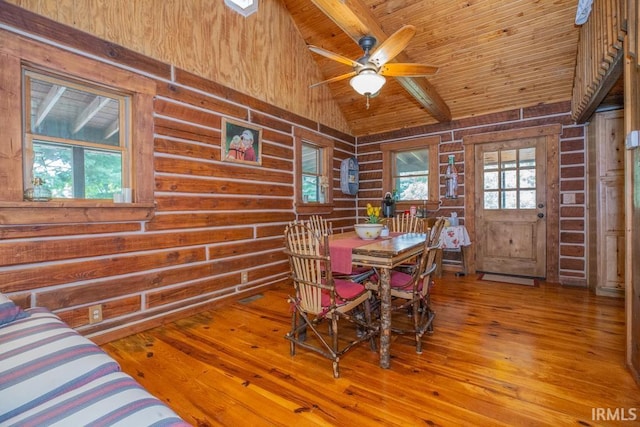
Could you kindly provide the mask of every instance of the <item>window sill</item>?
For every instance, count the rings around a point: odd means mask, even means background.
[[[155,203],[115,203],[107,201],[55,201],[43,202],[0,202],[0,224],[7,225],[42,224],[81,223],[86,223],[124,221],[147,221],[154,217]]]

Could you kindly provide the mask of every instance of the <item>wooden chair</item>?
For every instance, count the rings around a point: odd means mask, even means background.
[[[445,217],[439,217],[437,218],[430,218],[427,220],[427,224],[431,223],[429,230],[429,240],[430,238],[429,246],[436,246],[437,248],[435,257],[436,267],[435,277],[442,277],[442,268],[443,252],[440,246],[441,233],[444,227],[445,221]]]
[[[318,215],[312,215],[306,223],[312,229],[320,236],[333,234],[332,223],[328,221],[324,218]],[[339,274],[333,273],[334,277],[342,279],[355,281],[361,283],[375,273],[374,269],[367,267],[353,267],[352,271],[347,274]],[[305,223],[303,220],[302,223]]]
[[[406,232],[420,233],[424,232],[422,219],[404,212],[400,214],[388,219],[387,222],[390,232],[401,232],[408,233]]]
[[[324,234],[329,235],[333,234],[332,223],[328,221],[324,218],[318,215],[312,215],[308,221],[308,225],[318,233],[323,236]]]
[[[328,235],[319,236],[310,226],[299,223],[292,223],[285,229],[285,252],[289,258],[295,294],[288,298],[292,308],[291,330],[285,336],[291,343],[290,350],[293,357],[298,346],[314,351],[333,361],[333,377],[339,378],[339,363],[341,356],[354,346],[364,341],[370,341],[371,350],[376,350],[375,337],[378,333],[378,327],[372,323],[370,304],[371,292],[359,283],[334,278],[331,272],[331,261],[329,253]],[[352,336],[348,338],[338,329],[340,319],[353,323],[357,327],[351,328]],[[318,325],[326,320],[331,324],[328,333],[322,333]],[[313,332],[313,336],[307,336],[308,329]]]
[[[416,350],[418,354],[422,354],[422,336],[427,332],[432,333],[435,314],[430,303],[430,289],[433,284],[432,276],[436,269],[435,256],[439,246],[429,244],[431,239],[425,239],[424,250],[418,259],[411,273],[407,273],[402,271],[392,270],[390,274],[390,279],[392,303],[392,312],[400,311],[406,314],[408,309],[411,313],[413,326],[410,330],[397,327],[392,328],[393,332],[402,334],[411,333],[415,334]],[[365,285],[372,290],[378,290],[378,283],[369,282]]]

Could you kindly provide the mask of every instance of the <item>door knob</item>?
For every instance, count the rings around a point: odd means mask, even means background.
[[[536,206],[541,209],[544,208],[544,204],[542,203],[540,203]]]
[[[538,218],[543,218],[544,216],[544,214],[543,213],[539,213],[537,214]]]

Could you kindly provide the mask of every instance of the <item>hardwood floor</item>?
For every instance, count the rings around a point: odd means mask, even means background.
[[[293,358],[289,354],[289,342],[284,339],[290,320],[285,287],[270,290],[259,296],[106,344],[102,347],[153,394],[166,401],[188,422],[200,426],[409,425],[475,426],[582,425],[632,425],[640,421],[640,390],[625,367],[624,301],[592,295],[586,290],[542,283],[537,287],[478,281],[473,277],[456,277],[446,272],[433,289],[433,304],[437,314],[434,334],[424,338],[424,354],[415,354],[415,345],[410,336],[393,336],[391,370],[378,368],[378,355],[363,344],[345,355],[340,362],[341,378],[333,379],[330,361],[301,348]]]

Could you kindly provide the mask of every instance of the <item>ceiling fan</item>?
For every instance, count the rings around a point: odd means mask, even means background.
[[[323,84],[335,82],[349,78],[351,86],[360,94],[367,97],[367,108],[369,108],[369,98],[377,95],[386,81],[385,76],[396,77],[417,77],[435,74],[439,68],[432,66],[413,63],[388,63],[406,47],[415,33],[415,27],[411,25],[405,25],[394,33],[374,50],[372,51],[377,42],[376,38],[369,35],[361,37],[358,42],[365,55],[355,61],[351,59],[316,46],[308,45],[311,51],[343,64],[353,66],[353,71],[314,84],[309,87],[313,88]]]

